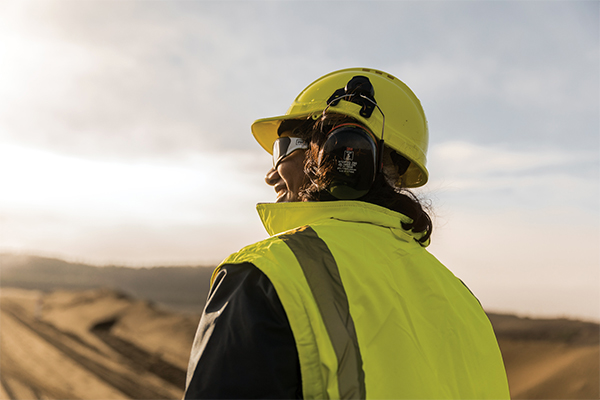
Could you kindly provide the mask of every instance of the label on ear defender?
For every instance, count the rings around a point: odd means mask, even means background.
[[[347,148],[344,152],[343,160],[338,160],[337,170],[341,173],[348,175],[354,174],[356,171],[357,162],[353,161],[354,157],[354,153],[353,148]]]

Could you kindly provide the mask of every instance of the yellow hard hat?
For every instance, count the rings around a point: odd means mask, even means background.
[[[426,154],[428,146],[428,128],[426,118],[419,100],[405,84],[390,74],[370,68],[350,68],[329,73],[313,82],[300,93],[284,115],[256,120],[251,127],[254,136],[261,146],[271,154],[274,141],[278,138],[278,129],[282,121],[293,119],[320,118],[325,109],[330,113],[344,114],[363,124],[380,139],[383,131],[385,145],[393,149],[411,162],[409,168],[401,178],[401,184],[405,187],[420,187],[428,181],[428,172],[426,168]],[[355,102],[347,101],[330,101],[334,94],[344,88],[356,76],[368,78],[374,91],[374,99],[381,112],[376,111],[366,118],[361,111],[363,107]]]

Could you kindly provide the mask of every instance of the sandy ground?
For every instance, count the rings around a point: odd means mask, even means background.
[[[545,341],[536,342],[528,341],[501,341],[500,343],[507,370],[512,398],[543,399],[599,399],[599,363],[600,357],[598,345],[592,346],[581,346]]]
[[[100,290],[73,293],[61,292],[45,295],[37,292],[3,288],[0,300],[0,399],[172,399],[181,398],[190,347],[198,318],[173,315],[154,309],[144,302],[131,300],[112,292]]]
[[[182,396],[188,356],[195,331],[198,317],[165,312],[145,302],[132,299],[111,291],[95,290],[80,292],[57,292],[49,294],[15,289],[1,289],[0,298],[0,399],[176,399]],[[526,334],[499,337],[513,398],[552,399],[600,398],[600,356],[597,338],[592,337],[558,340],[548,335],[536,338]],[[517,324],[521,330],[530,331],[524,322],[511,320],[511,324]]]

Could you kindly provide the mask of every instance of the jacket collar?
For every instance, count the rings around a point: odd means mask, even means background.
[[[404,215],[380,206],[360,201],[332,201],[328,202],[298,202],[276,203],[261,203],[256,206],[263,224],[269,235],[273,236],[289,230],[328,219],[334,219],[352,222],[368,223],[390,228],[397,234],[409,235],[415,239],[422,237],[422,233],[415,233],[402,229],[402,223],[413,223],[412,219]]]

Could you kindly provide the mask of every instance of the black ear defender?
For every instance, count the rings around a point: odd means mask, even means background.
[[[335,107],[341,99],[361,106],[360,115],[365,118],[370,118],[375,108],[381,113],[383,120],[381,139],[377,140],[375,136],[364,127],[355,123],[347,123],[336,126],[329,132],[326,140],[319,153],[318,163],[320,168],[326,163],[329,169],[326,174],[330,183],[327,190],[332,196],[340,200],[349,200],[358,199],[368,193],[378,173],[382,172],[383,136],[383,128],[385,124],[385,117],[376,102],[373,85],[367,77],[358,75],[350,80],[344,88],[337,89],[330,97],[327,102],[327,106],[323,111],[324,116],[330,107]]]
[[[376,177],[378,169],[378,154],[376,140],[366,129],[356,123],[346,123],[334,127],[329,134],[319,153],[318,160],[319,168],[327,168],[326,174],[328,182],[327,191],[334,197],[340,200],[351,200],[360,198],[368,193]]]

